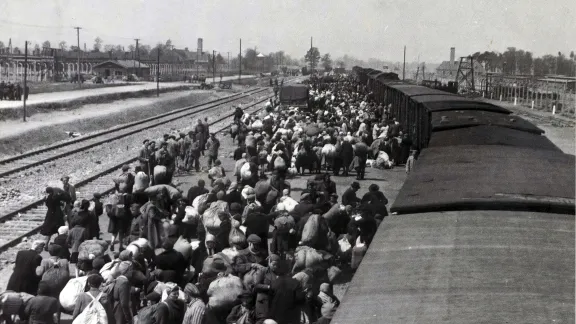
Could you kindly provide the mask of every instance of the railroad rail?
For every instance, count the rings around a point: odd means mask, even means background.
[[[102,131],[83,137],[34,150],[15,156],[0,160],[0,178],[8,176],[33,167],[76,153],[87,150],[93,147],[137,133],[141,131],[162,125],[181,118],[200,113],[221,105],[233,102],[267,90],[266,88],[256,88],[251,90],[202,103],[181,108],[162,114],[122,125],[122,126]]]
[[[18,244],[22,239],[38,232],[44,220],[47,209],[44,205],[44,199],[40,199],[0,217],[0,235],[0,253]],[[137,157],[133,157],[76,183],[75,184],[77,195],[77,199],[90,199],[95,191],[105,195],[114,190],[113,182],[113,178],[117,176],[116,171],[120,171],[122,166],[126,164],[130,164],[136,161]],[[267,96],[263,99],[261,99],[243,108],[245,111],[262,103],[270,99],[273,96]],[[233,116],[233,113],[225,116],[210,123],[211,126],[221,122]],[[230,125],[226,125],[215,132],[220,133],[230,127]],[[201,111],[189,112],[187,114],[197,113],[211,108],[203,108]],[[262,107],[252,112],[257,112],[263,109]],[[263,91],[259,89],[251,94]],[[237,96],[232,100],[238,100]],[[218,105],[224,104],[221,101]],[[99,144],[89,144],[94,146]]]

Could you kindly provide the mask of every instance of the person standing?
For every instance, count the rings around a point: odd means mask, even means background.
[[[215,133],[211,133],[209,138],[206,144],[206,148],[208,151],[208,169],[212,168],[212,163],[216,161],[218,158],[218,151],[220,147],[220,141],[215,137]]]
[[[367,159],[368,147],[364,141],[365,140],[362,140],[356,144],[354,148],[354,153],[356,157],[358,162],[357,173],[357,180],[364,180],[366,164]]]
[[[14,270],[11,275],[6,289],[11,291],[27,293],[33,295],[37,293],[39,283],[41,278],[36,275],[36,268],[41,265],[42,258],[40,254],[44,248],[45,242],[38,240],[32,243],[30,249],[19,251],[16,256]]]
[[[64,214],[61,205],[63,202],[67,202],[70,198],[65,192],[61,191],[57,188],[47,187],[46,192],[45,203],[47,207],[47,210],[44,222],[40,230],[40,234],[46,236],[46,242],[45,247],[47,247],[50,242],[51,236],[57,233],[59,227],[65,225]]]
[[[29,323],[48,324],[53,324],[59,321],[58,316],[60,307],[58,299],[54,297],[50,287],[46,282],[40,282],[37,291],[37,296],[33,297],[27,302],[23,312]]]
[[[349,170],[350,165],[353,159],[354,154],[354,150],[352,145],[350,141],[346,138],[342,141],[340,153],[340,158],[342,162],[343,170],[343,176],[348,176]]]
[[[69,195],[69,200],[65,202],[64,210],[64,214],[67,215],[69,214],[73,207],[74,203],[77,199],[76,195],[76,191],[74,185],[70,184],[69,181],[70,180],[69,176],[65,176],[61,178],[61,181],[63,185],[63,189],[65,193]]]
[[[197,119],[197,124],[195,127],[195,131],[197,138],[199,142],[200,150],[201,154],[204,155],[204,147],[206,139],[205,134],[205,129],[204,124],[203,124],[201,119]]]

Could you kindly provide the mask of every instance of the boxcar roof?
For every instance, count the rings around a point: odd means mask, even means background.
[[[331,324],[430,323],[574,323],[574,281],[575,263],[574,216],[526,212],[494,211],[460,211],[386,217],[380,226],[333,319]]]
[[[519,130],[503,127],[491,125],[481,125],[469,127],[444,130],[438,131],[434,131],[428,144],[428,147],[459,146],[460,145],[497,145],[523,147],[527,147],[535,149],[550,150],[561,152],[562,151],[545,136]]]
[[[518,116],[513,116],[506,114],[491,111],[473,110],[455,110],[451,111],[440,111],[431,113],[431,120],[433,131],[438,130],[481,125],[496,125],[521,130],[538,134],[542,134],[545,132],[533,124]]]
[[[444,147],[430,147],[424,150],[415,164],[415,171],[410,173],[390,211],[402,214],[438,210],[498,209],[503,210],[521,209],[528,210],[549,210],[574,213],[575,191],[575,156],[549,150],[538,150],[529,148],[492,145],[481,146],[477,145],[461,145]]]
[[[373,76],[374,79],[379,80],[384,80],[399,81],[398,74],[391,72],[383,72]]]
[[[461,98],[460,96],[443,91],[423,86],[403,84],[393,85],[389,87],[396,89],[410,97],[427,95],[432,96],[440,95],[447,96],[455,96]]]
[[[369,76],[376,75],[382,73],[382,71],[378,70],[373,70],[367,73]]]
[[[502,107],[491,104],[480,100],[476,100],[446,93],[446,96],[432,95],[427,97],[426,95],[414,97],[413,100],[424,105],[427,110],[432,112],[434,111],[457,110],[482,110],[498,112],[510,114],[511,111]]]

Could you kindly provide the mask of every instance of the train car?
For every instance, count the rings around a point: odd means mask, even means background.
[[[541,149],[539,143],[531,146],[485,145],[466,144],[464,140],[424,149],[391,208],[392,216],[386,217],[380,226],[331,323],[340,324],[361,323],[574,323],[575,248],[574,232],[575,194],[574,157],[555,150]],[[481,125],[448,130],[475,129],[479,132],[493,132]],[[431,142],[442,142],[441,132],[432,134]],[[493,126],[504,130],[519,131],[505,126]],[[521,131],[532,136],[542,136],[531,132]]]

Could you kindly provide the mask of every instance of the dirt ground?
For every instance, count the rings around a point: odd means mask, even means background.
[[[78,90],[78,83],[62,82],[35,82],[33,83],[29,83],[28,85],[30,89],[30,94],[46,93]],[[95,84],[89,81],[82,84],[82,89],[104,88],[109,87],[119,87],[134,84],[127,82],[123,82],[100,84]]]
[[[153,97],[120,100],[109,103],[87,105],[72,111],[56,111],[48,113],[36,114],[30,117],[26,123],[19,121],[0,121],[0,158],[24,152],[38,147],[69,139],[66,131],[78,132],[84,135],[121,124],[149,117],[180,108],[233,94],[233,91],[193,90],[187,90],[162,94],[159,98]]]

